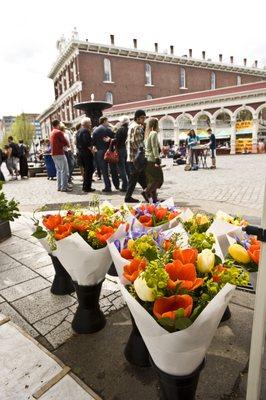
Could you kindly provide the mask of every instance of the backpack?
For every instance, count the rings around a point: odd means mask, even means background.
[[[11,157],[21,158],[20,157],[20,149],[18,144],[14,143],[13,142],[11,146],[12,150]]]

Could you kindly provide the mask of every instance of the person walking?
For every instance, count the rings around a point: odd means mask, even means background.
[[[191,129],[188,134],[188,144],[189,162],[191,170],[198,169],[198,155],[194,148],[199,142],[199,138],[196,134],[194,130],[195,129]]]
[[[69,147],[69,143],[65,137],[63,132],[60,129],[60,120],[53,120],[52,123],[53,130],[52,130],[50,138],[51,148],[51,152],[53,160],[54,161],[57,173],[57,181],[58,191],[67,192],[73,191],[71,190],[73,189],[68,187],[68,166],[67,159],[64,152],[64,148],[65,146]]]
[[[210,127],[207,131],[210,136],[210,142],[208,144],[211,151],[211,158],[212,164],[210,168],[212,169],[216,169],[216,139],[214,133],[213,133],[211,128]]]
[[[8,159],[9,166],[13,171],[13,179],[17,179],[19,175],[19,168],[18,170],[19,162],[19,155],[20,157],[19,151],[19,147],[17,143],[15,143],[12,136],[9,136],[8,139],[8,144],[11,149],[11,153],[9,158]]]
[[[103,178],[104,182],[104,187],[103,192],[108,193],[112,191],[111,186],[111,182],[109,176],[109,167],[110,169],[113,184],[118,191],[119,189],[119,180],[117,168],[117,165],[113,163],[109,163],[103,158],[110,145],[110,141],[114,139],[114,134],[109,127],[108,119],[102,115],[99,120],[99,126],[94,130],[93,135],[93,144],[97,151],[96,155]]]
[[[60,124],[60,128],[63,133],[69,144],[69,147],[65,146],[64,151],[65,151],[65,155],[67,159],[69,172],[68,179],[68,184],[71,185],[72,185],[72,176],[74,169],[75,165],[74,150],[74,141],[72,132],[68,129],[67,130],[65,124],[61,123]]]
[[[135,113],[134,117],[134,121],[129,125],[128,134],[126,142],[127,156],[127,161],[129,169],[129,177],[128,188],[125,197],[125,202],[132,203],[140,202],[138,200],[132,197],[136,184],[139,183],[144,191],[147,187],[146,182],[145,169],[145,165],[140,165],[140,163],[136,163],[136,158],[140,151],[144,152],[144,126],[146,115],[144,110],[139,109]]]
[[[147,187],[142,193],[145,200],[149,202],[151,197],[154,204],[158,202],[157,191],[163,184],[163,173],[161,165],[160,154],[160,147],[158,137],[159,127],[158,118],[150,118],[145,134],[145,153],[147,160],[147,165],[145,171],[147,182]]]
[[[22,179],[27,179],[28,177],[28,161],[27,163],[28,150],[27,146],[23,143],[23,140],[19,140],[19,156],[20,174]]]
[[[128,132],[128,128],[130,121],[128,117],[124,116],[120,118],[120,123],[121,125],[118,129],[115,135],[115,141],[119,157],[118,168],[120,177],[122,181],[122,188],[119,190],[122,192],[127,192],[128,184],[127,172],[126,170],[127,156],[126,143]]]
[[[91,187],[92,183],[92,178],[94,170],[93,161],[93,157],[91,132],[91,121],[89,117],[84,117],[81,122],[81,127],[76,135],[76,144],[79,158],[79,162],[83,169],[83,185],[82,190],[86,193],[93,192],[96,190]]]

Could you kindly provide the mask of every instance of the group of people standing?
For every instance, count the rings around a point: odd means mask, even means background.
[[[28,154],[28,148],[23,142],[23,140],[19,140],[17,144],[11,135],[8,138],[8,144],[3,147],[3,149],[0,149],[0,180],[5,181],[6,179],[2,170],[2,164],[6,164],[7,170],[12,179],[20,179],[18,178],[27,179],[28,177],[28,164],[27,160]]]
[[[115,189],[125,194],[125,201],[129,203],[140,202],[132,195],[138,182],[142,188],[141,196],[147,201],[158,202],[157,191],[163,184],[163,175],[160,157],[160,148],[158,138],[159,125],[157,118],[151,118],[145,124],[146,116],[145,111],[137,109],[132,123],[126,115],[120,119],[119,127],[115,133],[111,128],[107,118],[103,116],[99,121],[99,126],[93,129],[90,118],[84,117],[79,128],[76,133],[74,141],[77,151],[77,159],[83,175],[83,192],[87,193],[96,191],[92,186],[94,170],[97,171],[98,178],[102,177],[104,184],[103,193],[112,193],[112,183]],[[51,153],[57,172],[58,191],[72,191],[69,185],[70,167],[64,148],[70,148],[70,143],[60,128],[60,121],[55,120],[52,122],[53,130],[50,137]],[[107,158],[107,153],[116,155],[112,158]]]

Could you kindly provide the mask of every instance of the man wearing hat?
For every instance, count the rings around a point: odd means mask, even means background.
[[[132,203],[139,202],[139,200],[133,198],[132,195],[134,191],[136,184],[139,183],[144,190],[146,186],[145,166],[136,166],[136,158],[140,150],[144,148],[144,123],[146,118],[146,114],[144,110],[139,109],[135,113],[134,120],[129,127],[127,139],[126,143],[127,149],[127,160],[130,174],[129,177],[128,188],[125,197],[125,202]]]

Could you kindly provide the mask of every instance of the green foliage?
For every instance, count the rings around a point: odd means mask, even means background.
[[[13,221],[14,219],[19,217],[20,215],[18,207],[19,202],[18,204],[14,199],[8,201],[2,189],[3,185],[3,182],[0,182],[0,220],[9,221]]]
[[[156,298],[163,296],[168,282],[168,275],[164,268],[163,264],[158,260],[154,261],[151,261],[148,266],[144,271],[142,274],[146,282],[148,287],[152,289],[153,293]]]
[[[39,225],[37,225],[35,232],[30,236],[32,236],[38,239],[42,239],[46,237],[47,236],[47,232]]]
[[[200,252],[205,249],[212,249],[213,245],[216,242],[212,233],[199,233],[195,232],[197,233],[192,234],[189,239],[189,245],[193,248],[195,248]]]
[[[23,140],[24,144],[28,146],[32,145],[33,136],[34,138],[35,129],[34,125],[29,122],[25,114],[22,113],[21,115],[17,116],[13,124],[12,125],[8,136],[11,135],[13,136],[15,142],[18,142],[19,140]]]
[[[169,318],[162,318],[157,320],[160,325],[168,331],[171,332],[179,331],[187,328],[193,323],[190,318],[179,316],[178,313],[182,314],[181,313],[182,309],[178,309],[180,310],[177,310],[177,315],[175,319],[174,320]]]

